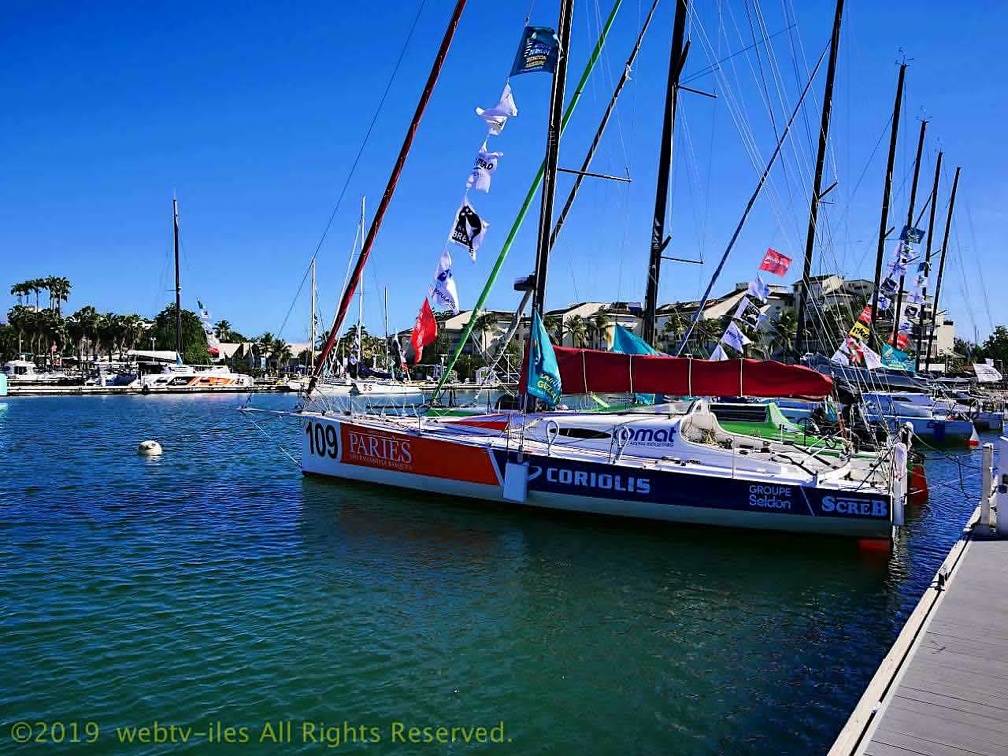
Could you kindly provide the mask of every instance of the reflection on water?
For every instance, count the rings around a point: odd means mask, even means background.
[[[533,753],[560,748],[587,753],[812,753],[825,751],[975,505],[960,488],[960,471],[968,487],[980,455],[960,451],[928,458],[932,501],[910,515],[892,556],[861,552],[849,541],[618,521],[456,501],[438,496],[307,479],[237,410],[241,397],[49,397],[13,400],[0,416],[0,468],[7,490],[0,504],[0,706],[14,718],[63,716],[70,700],[76,717],[113,725],[156,718],[195,722],[217,717],[248,724],[281,717],[386,726],[393,720],[420,724],[505,724],[512,743],[501,752]],[[289,418],[260,415],[254,419],[297,456],[300,429]],[[154,460],[136,455],[136,443],[157,438],[166,454]],[[258,406],[290,407],[292,397],[256,397]]]

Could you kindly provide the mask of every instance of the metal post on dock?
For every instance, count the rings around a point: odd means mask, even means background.
[[[976,526],[977,530],[980,534],[987,535],[992,531],[991,512],[991,506],[993,471],[993,443],[985,443],[982,448],[982,480],[979,519]]]
[[[1008,437],[1000,436],[998,444],[998,464],[994,471],[993,490],[991,498],[994,515],[995,528],[998,535],[1004,537],[1008,536]]]

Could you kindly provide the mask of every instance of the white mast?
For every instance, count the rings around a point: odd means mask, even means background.
[[[314,371],[316,332],[316,298],[315,257],[313,256],[311,262],[311,296],[310,300],[311,304],[310,319],[310,363],[309,370]]]
[[[389,348],[388,314],[388,298],[387,285],[384,289],[384,314],[385,336],[386,366],[385,364],[386,372],[392,373],[392,363],[391,352]]]

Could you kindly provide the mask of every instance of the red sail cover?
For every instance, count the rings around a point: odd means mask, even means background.
[[[825,398],[833,389],[832,379],[804,366],[790,365],[768,360],[736,359],[722,361],[647,355],[631,355],[602,351],[554,346],[564,394],[605,393],[648,393],[687,396],[727,396]]]

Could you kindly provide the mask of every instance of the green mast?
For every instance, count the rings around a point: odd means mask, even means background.
[[[470,336],[476,321],[508,255],[513,243],[544,177],[545,160],[540,166],[481,293],[477,300],[454,353],[448,363],[433,393],[431,400],[432,404],[436,401],[448,377]],[[566,127],[577,105],[604,46],[608,34],[623,0],[616,0],[608,17],[576,88],[564,113],[561,125],[561,135]]]

